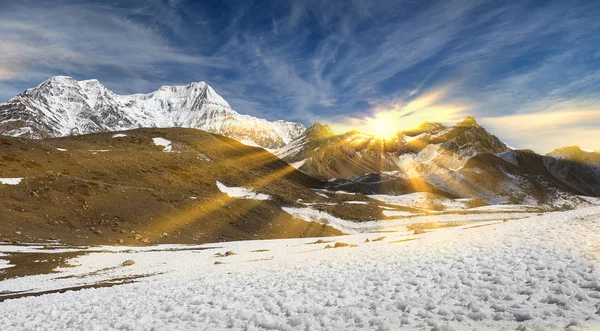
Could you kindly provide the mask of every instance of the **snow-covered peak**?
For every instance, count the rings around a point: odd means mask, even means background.
[[[55,76],[0,105],[0,134],[36,138],[54,137],[104,131],[118,131],[141,127],[188,127],[225,135],[250,144],[272,149],[281,147],[304,132],[304,126],[299,123],[281,121],[273,122],[238,113],[210,86],[205,82],[192,82],[185,85],[171,86],[163,86],[153,92],[145,94],[117,95],[105,87],[96,79],[78,81],[69,76]]]
[[[77,80],[69,76],[53,76],[41,84],[39,85],[44,85],[45,83],[54,84],[59,84],[72,85],[77,84]]]

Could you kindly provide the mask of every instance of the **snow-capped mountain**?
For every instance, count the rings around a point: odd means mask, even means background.
[[[586,152],[576,147],[563,148],[543,156],[528,150],[513,150],[507,146],[477,123],[474,118],[470,117],[453,126],[446,126],[439,123],[425,123],[414,129],[400,132],[392,139],[384,140],[354,131],[336,136],[327,125],[316,124],[306,130],[304,134],[276,152],[278,156],[303,172],[320,179],[327,179],[335,189],[374,194],[403,194],[415,192],[429,192],[453,198],[475,198],[490,203],[509,203],[543,205],[562,207],[578,199],[576,195],[600,196],[600,154]]]
[[[182,86],[163,86],[150,94],[118,95],[109,90],[96,80],[78,81],[70,77],[56,76],[14,97],[7,102],[0,105],[0,133],[4,135],[17,136],[37,139],[106,131],[116,131],[142,127],[179,127],[194,128],[231,137],[244,143],[272,149],[281,147],[302,134],[305,129],[301,123],[281,121],[270,122],[266,120],[238,113],[205,82],[197,82]]]
[[[423,167],[440,167],[446,169],[459,169],[472,157],[481,153],[497,153],[507,151],[508,147],[495,136],[489,133],[470,117],[456,125],[448,127],[438,123],[424,123],[417,128],[399,133],[392,139],[385,140],[355,131],[351,131],[340,135],[335,135],[328,126],[318,123],[306,130],[304,134],[276,152],[279,157],[310,175],[322,179],[340,178],[351,179],[371,172],[398,171],[408,174],[414,172],[421,173]]]

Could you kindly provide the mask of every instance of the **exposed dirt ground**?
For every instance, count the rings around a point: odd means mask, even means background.
[[[324,225],[301,221],[282,211],[281,206],[298,206],[298,200],[317,203],[326,201],[310,188],[323,188],[323,182],[304,175],[264,150],[243,145],[234,140],[193,129],[140,129],[124,132],[128,136],[113,138],[114,133],[103,133],[39,141],[6,137],[0,137],[0,178],[24,178],[19,185],[0,185],[0,241],[37,242],[56,240],[72,245],[115,244],[199,243],[239,240],[340,235],[339,231]],[[216,187],[216,180],[230,186],[252,187],[255,191],[271,195],[271,199],[263,201],[230,198]],[[379,215],[379,211],[368,205],[355,205],[350,212],[368,220]],[[157,137],[172,141],[172,152],[167,152],[152,142]],[[342,210],[337,215],[348,214]]]

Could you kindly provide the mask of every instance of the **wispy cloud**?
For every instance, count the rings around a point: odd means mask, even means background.
[[[493,125],[511,116],[552,113],[562,117],[585,108],[556,106],[579,100],[599,100],[600,89],[600,7],[589,1],[475,1],[459,0],[422,2],[406,1],[316,1],[270,2],[242,1],[236,3],[146,0],[120,1],[116,3],[61,0],[33,5],[9,0],[0,14],[0,84],[5,87],[0,92],[0,99],[4,99],[26,83],[33,85],[51,75],[66,74],[82,78],[97,78],[119,93],[148,91],[164,84],[181,84],[193,80],[207,80],[240,112],[275,119],[302,120],[306,125],[316,120],[359,125],[350,119],[366,119],[384,111],[404,111],[443,86],[453,83],[441,100],[420,109],[412,118],[430,118],[431,109],[454,109],[455,116],[472,115],[491,126],[500,137],[516,145],[545,149],[548,141],[516,134],[503,125]],[[576,128],[586,129],[579,121],[568,127],[574,137]],[[449,115],[437,120],[451,120]]]
[[[577,145],[583,148],[597,149],[599,145],[600,129],[600,100],[571,100],[567,101],[547,100],[540,100],[532,108],[531,112],[484,118],[480,121],[494,131],[502,132],[506,141],[517,148],[527,148],[546,153],[556,148],[563,146]]]
[[[194,66],[220,66],[218,61],[208,59],[202,55],[188,54],[171,45],[161,32],[156,28],[130,18],[131,9],[125,10],[102,4],[65,3],[57,1],[50,4],[31,6],[11,6],[0,15],[0,67],[4,73],[1,80],[42,80],[57,74],[66,74],[81,77],[97,77],[105,81],[122,82],[112,87],[122,91],[129,91],[130,80],[139,80],[153,81],[147,77],[158,76],[166,78],[169,74],[162,64],[169,63]],[[137,14],[146,12],[149,7],[141,7],[133,11]]]

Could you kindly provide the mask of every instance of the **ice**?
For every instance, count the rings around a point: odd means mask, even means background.
[[[217,180],[216,184],[220,191],[226,194],[231,197],[237,198],[257,200],[269,200],[270,196],[266,194],[261,193],[257,193],[249,189],[241,187],[229,187],[218,181]]]
[[[171,152],[172,150],[172,142],[166,139],[159,137],[152,138],[155,145],[164,147],[163,151],[167,152]]]
[[[67,151],[67,149],[61,148],[55,148],[59,151],[64,151],[62,152]]]
[[[20,184],[23,178],[0,178],[0,184],[11,185],[16,185]]]
[[[329,242],[315,243],[315,238],[245,241],[193,246],[107,247],[90,248],[93,252],[67,261],[72,267],[59,268],[55,274],[19,277],[0,282],[0,292],[56,289],[118,278],[147,276],[130,284],[21,298],[0,302],[0,330],[379,330],[562,330],[568,327],[577,330],[598,330],[600,326],[599,304],[600,300],[600,206],[567,211],[533,214],[521,219],[504,222],[485,222],[435,230],[417,236],[407,232],[363,233],[322,239]],[[325,249],[336,241],[358,246]],[[128,267],[119,266],[126,259],[135,260],[135,264]],[[237,253],[227,257],[215,256],[226,251]],[[0,245],[0,252],[9,248]]]

